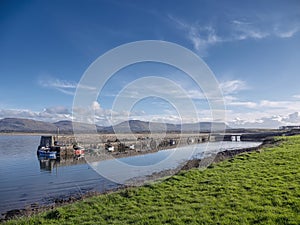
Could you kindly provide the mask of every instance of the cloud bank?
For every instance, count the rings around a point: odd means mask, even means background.
[[[239,127],[252,128],[277,128],[284,125],[296,125],[300,124],[300,116],[299,112],[300,106],[300,94],[292,95],[289,101],[273,101],[265,99],[254,101],[243,99],[240,94],[245,90],[251,90],[246,81],[236,79],[220,82],[220,88],[223,93],[226,106],[226,118],[225,122],[230,126],[235,128]],[[58,106],[48,107],[40,111],[33,111],[29,109],[0,109],[0,119],[10,117],[19,117],[51,122],[55,122],[61,120],[69,120],[76,119],[76,110],[83,115],[90,115],[92,110],[93,116],[85,119],[90,123],[95,123],[99,125],[106,126],[127,120],[134,119],[157,122],[177,123],[186,122],[197,122],[195,118],[187,113],[186,118],[182,118],[173,110],[159,106],[160,102],[152,101],[153,107],[161,109],[153,113],[146,113],[145,110],[131,111],[116,111],[112,109],[106,109],[101,106],[99,102],[96,101],[91,104],[89,108],[79,109],[75,109],[74,115],[66,106]],[[40,85],[46,88],[52,88],[65,94],[74,94],[77,86],[76,82],[58,79],[52,78],[40,80]],[[172,89],[166,83],[158,86],[151,86],[150,84],[146,87],[150,90],[154,90],[154,94],[167,93],[172,93],[172,96],[179,101],[184,100],[182,93]],[[206,102],[206,97],[200,90],[191,88],[182,87],[186,92],[186,96],[196,102]],[[198,118],[202,121],[212,121],[211,113],[209,109],[198,107]],[[137,89],[126,91],[122,97],[129,98],[134,98],[138,97],[140,92],[143,92],[145,87],[136,87]],[[97,91],[92,87],[83,87],[88,90]]]

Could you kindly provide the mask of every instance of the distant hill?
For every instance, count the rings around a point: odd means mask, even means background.
[[[214,131],[220,131],[231,128],[229,127],[224,123],[220,122],[200,122],[198,123],[192,123],[182,124],[181,128],[183,132],[193,132],[201,130],[199,131],[203,132],[210,132],[211,130]]]
[[[38,121],[29,119],[15,118],[5,118],[1,120],[0,121],[0,132],[48,132],[56,132],[57,128],[54,124],[46,122]]]
[[[58,129],[59,127],[59,132],[62,133],[72,133],[73,131],[73,125],[76,130],[76,131],[84,133],[92,133],[96,128],[97,132],[99,128],[101,130],[103,127],[95,125],[91,124],[84,123],[74,122],[67,120],[62,120],[64,121],[60,121],[53,123]]]
[[[178,131],[178,126],[173,124],[156,123],[152,122],[148,122],[137,120],[128,120],[130,121],[125,121],[113,126],[104,127],[101,129],[99,129],[99,132],[110,133],[116,132],[117,133],[127,133],[134,132],[132,133],[148,132],[152,132],[169,131],[167,132],[174,131]]]
[[[137,120],[132,120],[128,121],[125,121],[113,126],[103,127],[102,129],[98,129],[99,132],[107,133],[111,133],[115,132],[120,133],[127,133],[131,132],[135,133],[144,132],[159,132],[163,131],[170,132],[181,132],[179,131],[186,132],[207,132],[211,131],[212,126],[213,127],[215,132],[216,131],[220,131],[225,129],[229,129],[229,128],[225,123],[207,122],[194,123],[178,125],[179,124],[162,123],[152,122],[148,122]]]
[[[52,133],[56,133],[58,128],[60,133],[73,133],[73,125],[77,131],[84,133],[88,133],[93,132],[96,128],[99,133],[128,133],[132,132],[137,133],[162,132],[209,132],[213,126],[215,131],[224,129],[229,129],[229,127],[223,123],[207,122],[194,123],[178,125],[178,124],[163,123],[153,122],[149,122],[137,120],[133,120],[125,121],[113,126],[101,127],[103,126],[97,126],[90,124],[74,122],[67,120],[60,121],[53,123],[38,121],[29,119],[15,118],[7,118],[0,120],[0,132],[13,132]]]

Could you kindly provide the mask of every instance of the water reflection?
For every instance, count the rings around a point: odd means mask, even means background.
[[[44,157],[39,157],[40,169],[42,171],[51,171],[55,168],[53,167],[57,167],[57,163],[59,163],[59,160],[57,159],[52,159]]]
[[[37,158],[37,145],[40,140],[40,136],[18,136],[20,135],[10,136],[6,136],[0,136],[0,176],[1,180],[0,185],[0,219],[1,214],[9,210],[24,208],[33,203],[46,204],[53,204],[54,200],[63,196],[72,196],[75,194],[84,194],[90,191],[102,191],[116,188],[117,184],[105,179],[98,174],[85,162],[84,158],[74,158],[74,151],[66,157],[63,153],[59,159]]]
[[[86,162],[83,155],[78,155],[74,154],[73,156],[61,156],[54,159],[50,157],[44,157],[38,156],[38,158],[41,172],[42,171],[47,171],[52,172],[50,171],[56,170],[57,172],[58,167],[67,166],[77,165],[81,164],[85,164]]]

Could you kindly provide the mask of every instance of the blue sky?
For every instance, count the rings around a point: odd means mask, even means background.
[[[0,5],[0,72],[1,76],[0,91],[0,118],[9,117],[23,117],[48,121],[70,119],[75,88],[84,72],[93,61],[107,51],[125,43],[142,40],[161,40],[173,42],[190,49],[202,58],[214,73],[223,91],[226,104],[226,122],[233,127],[276,127],[286,124],[300,124],[300,118],[300,64],[300,2],[296,0],[278,1],[190,1],[91,1],[29,1],[1,0]],[[210,113],[207,103],[200,100],[201,90],[197,90],[187,76],[174,68],[153,63],[146,63],[126,68],[116,74],[102,91],[94,107],[98,124],[108,124],[107,118],[112,111],[112,103],[116,95],[127,83],[144,76],[157,75],[176,81],[179,85],[188,90],[198,109],[202,121],[210,121]],[[178,117],[171,105],[162,100],[150,98],[138,103],[130,114],[130,118],[157,121],[178,122]],[[125,119],[128,113],[124,112],[116,112],[120,120]],[[186,121],[193,121],[193,118],[186,118]]]

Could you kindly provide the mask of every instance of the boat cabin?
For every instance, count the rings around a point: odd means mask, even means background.
[[[54,140],[53,136],[41,136],[40,143],[40,144],[39,148],[44,147],[48,147],[46,148],[53,146],[54,142]]]

